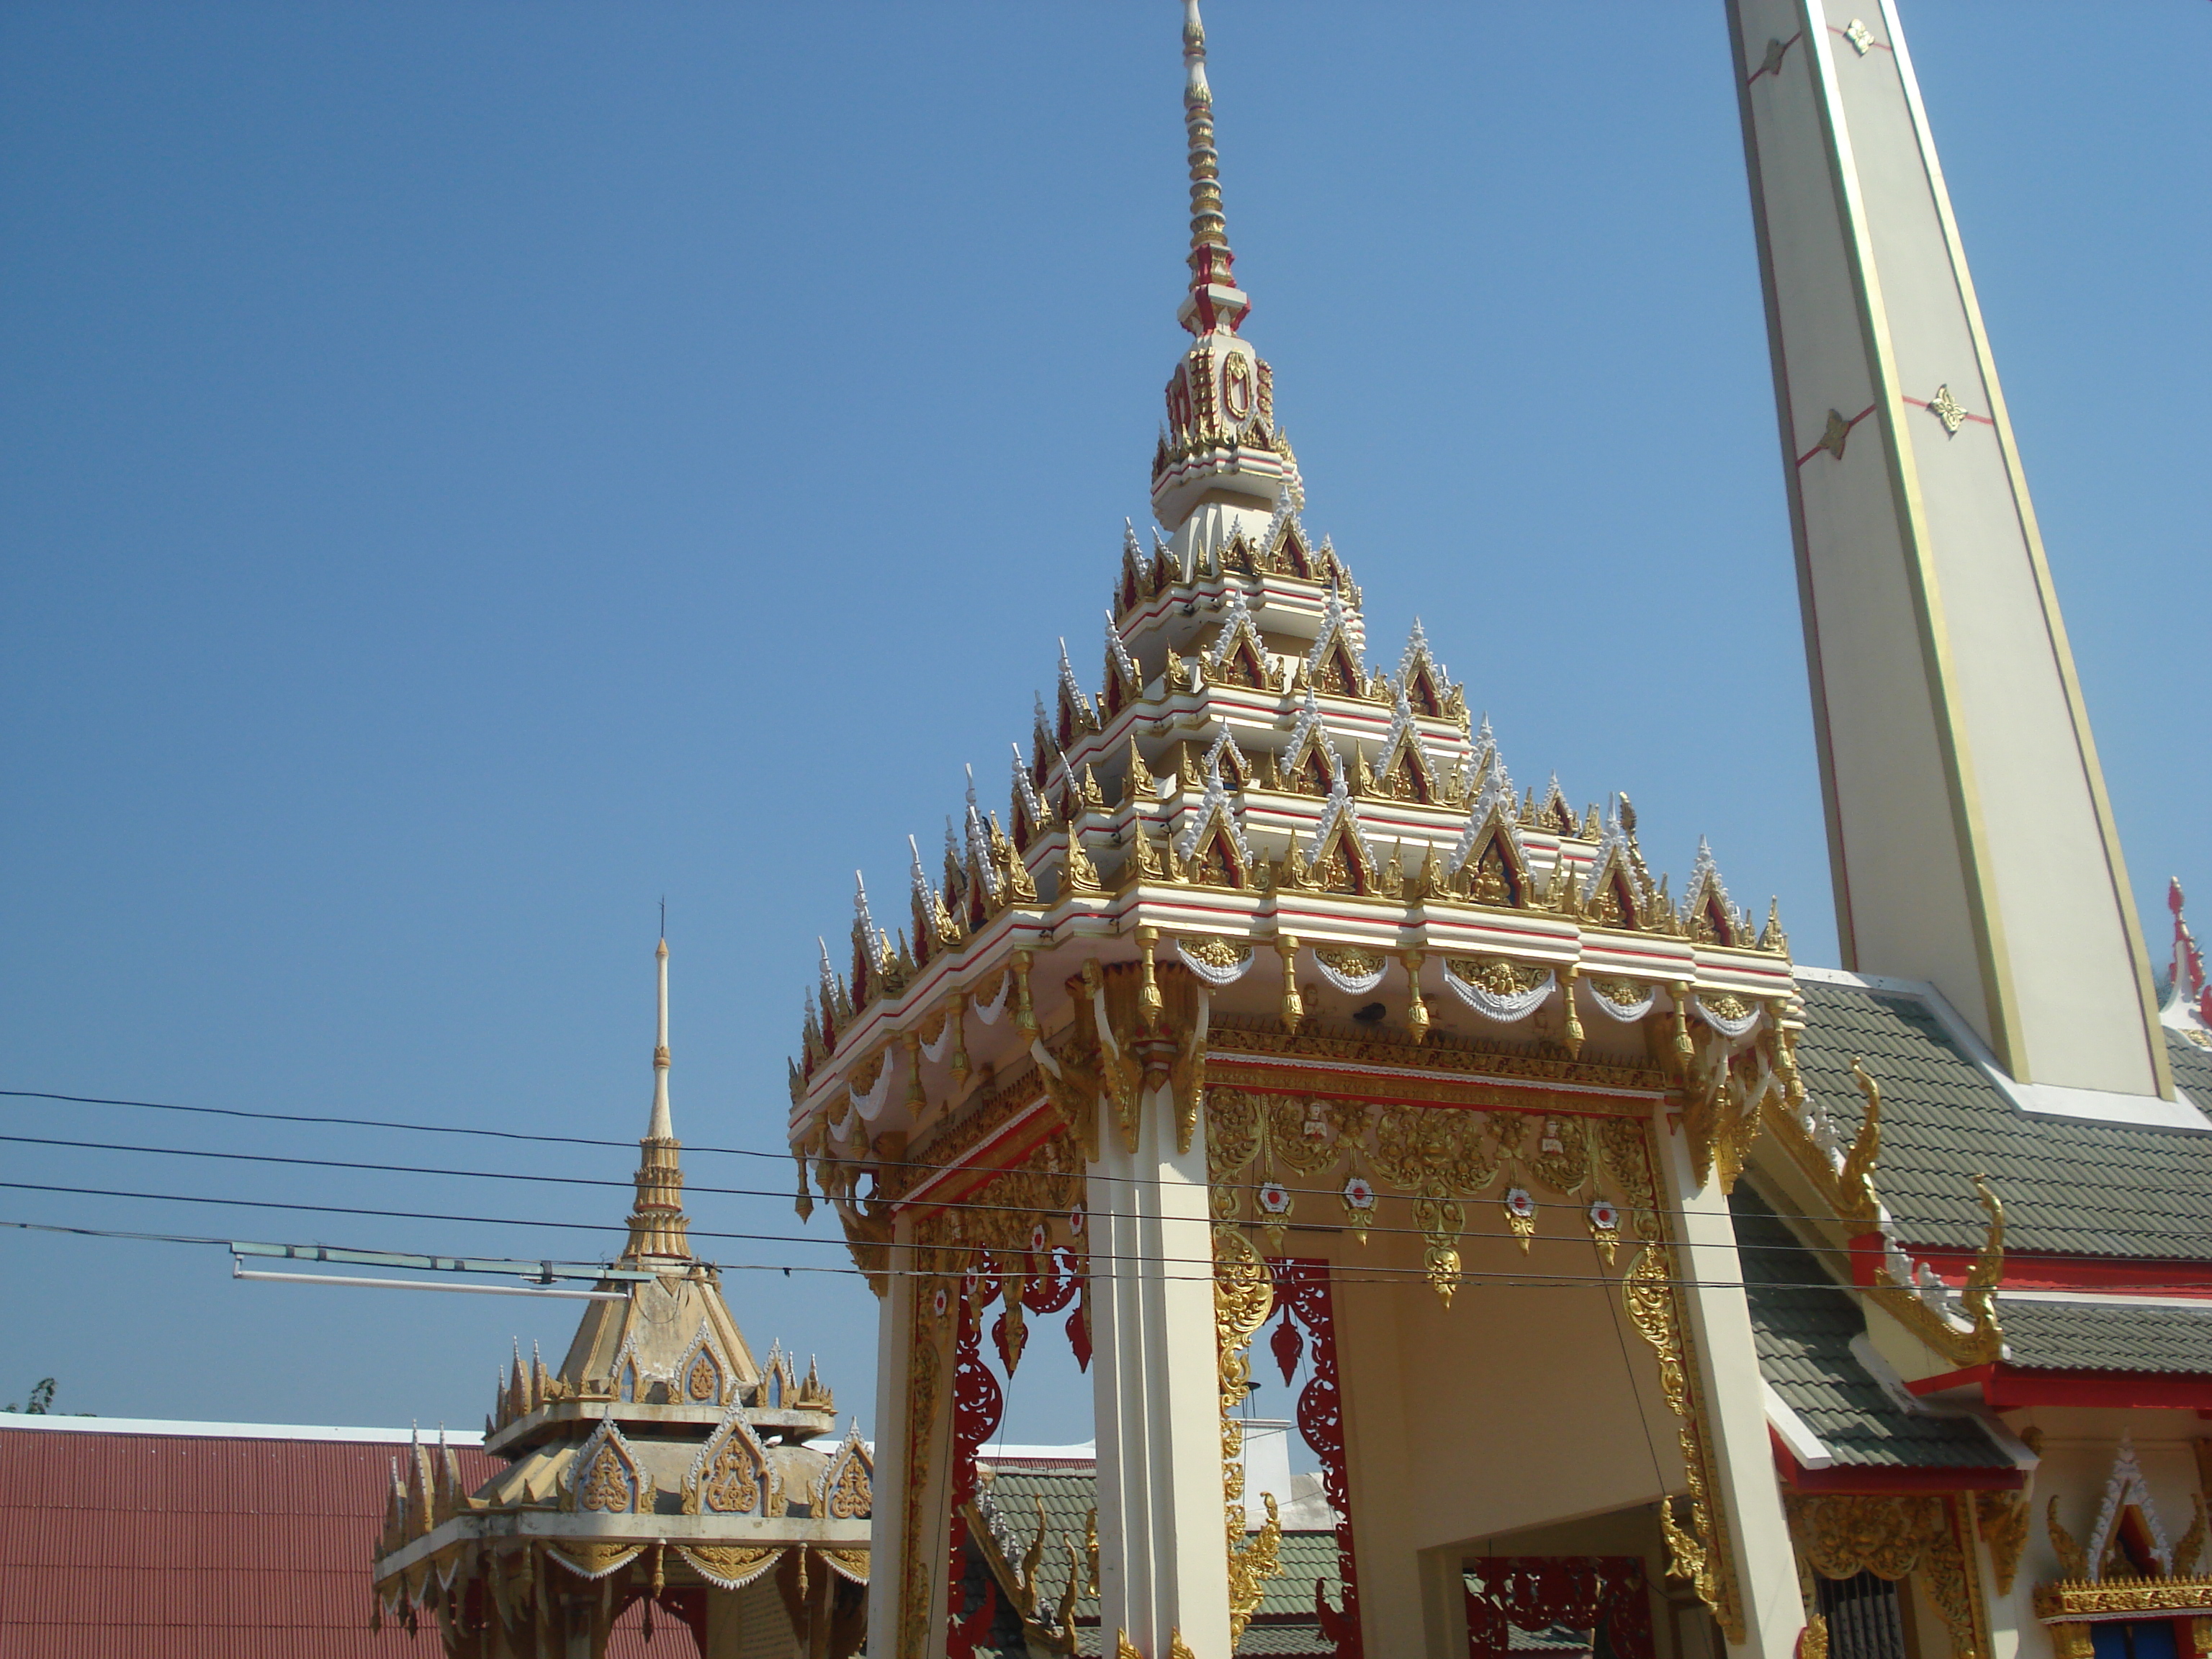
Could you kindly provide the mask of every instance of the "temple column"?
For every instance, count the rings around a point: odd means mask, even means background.
[[[1702,1401],[1702,1431],[1711,1455],[1714,1488],[1710,1494],[1734,1569],[1743,1619],[1742,1639],[1728,1643],[1731,1659],[1790,1659],[1806,1620],[1766,1422],[1761,1378],[1730,1212],[1717,1179],[1701,1188],[1697,1182],[1686,1133],[1662,1115],[1656,1133],[1664,1201],[1677,1212],[1677,1273],[1686,1284],[1679,1300],[1695,1353],[1697,1395]]]
[[[1186,1155],[1174,1152],[1174,1106],[1165,1086],[1146,1091],[1139,1108],[1137,1151],[1124,1151],[1117,1126],[1103,1122],[1101,1156],[1088,1170],[1103,1651],[1113,1653],[1113,1632],[1125,1631],[1145,1659],[1167,1659],[1177,1634],[1195,1659],[1230,1659],[1229,1615],[1220,1401],[1203,1123]]]
[[[945,1316],[930,1317],[926,1304],[939,1290],[935,1282],[908,1274],[915,1261],[915,1219],[908,1214],[896,1221],[888,1291],[879,1304],[873,1490],[866,1651],[895,1659],[931,1659],[944,1650],[943,1626],[945,1615],[945,1483],[952,1384]]]

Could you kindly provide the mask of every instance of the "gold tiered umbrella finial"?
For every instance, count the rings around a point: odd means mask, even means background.
[[[657,1027],[653,1058],[654,1085],[647,1133],[641,1141],[641,1163],[635,1176],[636,1199],[629,1221],[629,1237],[626,1255],[632,1259],[650,1256],[690,1260],[686,1218],[682,1207],[683,1181],[679,1165],[680,1142],[674,1138],[669,1099],[668,949],[664,935],[657,947]]]
[[[1220,325],[1234,332],[1249,308],[1249,299],[1236,289],[1232,274],[1234,255],[1226,238],[1213,120],[1212,99],[1206,75],[1206,33],[1197,0],[1185,0],[1182,40],[1186,76],[1184,100],[1188,150],[1191,215],[1190,265],[1192,275],[1189,296],[1180,313],[1185,327],[1194,334],[1204,334]]]

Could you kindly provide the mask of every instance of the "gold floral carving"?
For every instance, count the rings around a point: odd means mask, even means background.
[[[1547,967],[1516,963],[1502,957],[1447,957],[1445,964],[1448,970],[1464,983],[1483,988],[1498,996],[1515,996],[1534,989],[1553,970]]]
[[[2065,1580],[2037,1587],[2033,1602],[2038,1617],[2045,1620],[2090,1620],[2130,1614],[2212,1613],[2212,1578],[2201,1577],[2187,1578],[2136,1578],[2109,1579],[2091,1583]]]
[[[1623,1303],[1632,1322],[1657,1358],[1663,1399],[1680,1423],[1678,1439],[1686,1473],[1689,1525],[1677,1520],[1672,1498],[1661,1502],[1660,1518],[1669,1555],[1669,1576],[1689,1581],[1732,1644],[1743,1642],[1746,1627],[1735,1571],[1714,1494],[1720,1489],[1711,1441],[1709,1419],[1679,1282],[1665,1212],[1660,1205],[1648,1123],[1623,1117],[1599,1119],[1595,1127],[1606,1170],[1623,1197],[1642,1247],[1622,1285]]]
[[[628,1512],[633,1510],[637,1494],[637,1475],[629,1468],[611,1440],[602,1443],[578,1489],[578,1505],[581,1510],[606,1512]]]
[[[1467,1227],[1466,1201],[1490,1191],[1510,1165],[1565,1197],[1599,1198],[1589,1116],[1500,1110],[1440,1110],[1413,1105],[1376,1106],[1328,1096],[1260,1091],[1218,1084],[1208,1091],[1208,1166],[1218,1206],[1226,1200],[1225,1218],[1240,1218],[1243,1208],[1231,1183],[1255,1165],[1263,1199],[1257,1218],[1274,1251],[1297,1212],[1297,1192],[1274,1179],[1284,1172],[1303,1177],[1305,1188],[1341,1167],[1339,1196],[1346,1224],[1363,1243],[1376,1200],[1370,1173],[1412,1201],[1413,1219],[1425,1237],[1424,1272],[1442,1302],[1449,1308],[1463,1273],[1459,1243]],[[1515,1237],[1533,1237],[1535,1208],[1508,1198],[1506,1220]],[[1598,1237],[1609,1262],[1612,1236]]]
[[[1945,1626],[1954,1659],[1989,1659],[1986,1611],[1982,1607],[1965,1503],[1954,1498],[1924,1494],[1786,1496],[1792,1538],[1808,1563],[1822,1577],[1841,1581],[1864,1571],[1893,1582],[1917,1572]]]
[[[628,1565],[644,1553],[644,1545],[624,1542],[604,1542],[564,1539],[553,1543],[546,1552],[551,1559],[580,1577],[595,1579],[604,1577]]]
[[[707,1477],[699,1488],[699,1501],[702,1510],[726,1514],[750,1514],[761,1507],[763,1470],[755,1450],[744,1437],[733,1434],[724,1442],[708,1465]]]
[[[2208,1518],[2204,1499],[2201,1492],[2192,1495],[2192,1518],[2191,1525],[2173,1551],[2171,1562],[2171,1574],[2177,1578],[2194,1576],[2207,1542]]]
[[[1316,947],[1313,953],[1316,958],[1346,977],[1362,978],[1377,972],[1385,965],[1386,958],[1380,953],[1348,946],[1336,947]]]
[[[1252,955],[1252,946],[1249,942],[1231,940],[1215,936],[1183,937],[1178,945],[1184,954],[1212,968],[1224,971],[1241,967]]]
[[[737,1588],[753,1582],[773,1566],[784,1553],[783,1547],[710,1546],[695,1544],[676,1546],[678,1555],[709,1582],[725,1588]]]
[[[2023,1493],[2019,1492],[1981,1492],[1975,1496],[1977,1528],[1990,1549],[1997,1590],[2002,1596],[2010,1595],[2029,1528],[2033,1511]]]
[[[827,1510],[834,1519],[847,1520],[865,1517],[872,1512],[872,1495],[867,1468],[859,1456],[848,1456],[828,1495]]]
[[[1415,1075],[1391,1080],[1392,1092],[1401,1098],[1474,1103],[1473,1094],[1446,1094],[1437,1074],[1585,1085],[1655,1095],[1667,1086],[1667,1077],[1656,1066],[1632,1066],[1527,1053],[1514,1044],[1488,1045],[1448,1033],[1433,1032],[1419,1046],[1362,1032],[1338,1034],[1324,1030],[1286,1031],[1280,1022],[1216,1013],[1210,1029],[1211,1063],[1218,1065],[1241,1054],[1310,1060],[1319,1067],[1333,1060],[1399,1068]],[[1605,1109],[1605,1103],[1583,1098],[1579,1109]]]
[[[1282,1572],[1279,1554],[1281,1531],[1275,1494],[1263,1493],[1267,1521],[1260,1531],[1247,1537],[1242,1424],[1235,1411],[1251,1390],[1248,1346],[1274,1308],[1272,1272],[1239,1227],[1222,1222],[1214,1228],[1215,1303],[1222,1416],[1221,1441],[1231,1648],[1235,1649],[1262,1599],[1266,1582]]]
[[[935,1297],[942,1285],[919,1273],[913,1280],[903,1492],[903,1526],[900,1543],[899,1652],[902,1659],[928,1659],[933,1586],[932,1540],[923,1539],[936,1420],[941,1357],[941,1321],[933,1310]]]

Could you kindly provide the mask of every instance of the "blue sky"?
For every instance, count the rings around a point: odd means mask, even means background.
[[[688,1142],[774,1151],[815,935],[843,933],[854,868],[897,894],[909,832],[931,847],[973,761],[992,800],[1063,634],[1089,678],[1124,516],[1141,517],[1186,238],[1176,7],[11,5],[0,18],[0,1084],[25,1090],[631,1138],[647,1107],[654,905],[670,900],[677,1126]],[[1417,612],[1522,779],[1637,799],[1646,848],[1679,878],[1705,833],[1740,901],[1778,896],[1801,961],[1832,962],[1835,944],[1756,268],[1721,9],[1212,3],[1208,9],[1229,227],[1310,502],[1364,582],[1370,637],[1392,654]],[[2168,874],[2212,896],[2203,734],[2208,128],[2212,8],[1913,3],[1905,15],[2048,544],[2148,933],[2162,942]],[[55,1373],[65,1411],[282,1421],[474,1424],[511,1334],[562,1346],[575,1304],[235,1285],[219,1250],[0,1231],[1,1401]],[[12,1181],[543,1221],[617,1222],[623,1189],[331,1170],[15,1144],[0,1155]],[[0,1101],[0,1133],[623,1182],[631,1154]],[[305,1214],[0,1189],[0,1219],[449,1251],[588,1255],[613,1233]],[[852,1279],[732,1272],[731,1299],[749,1334],[816,1352],[844,1402],[869,1413],[875,1304]],[[692,1213],[722,1261],[836,1265],[832,1229],[797,1230],[786,1199],[700,1192]],[[1085,1438],[1088,1409],[1033,1358],[1008,1419],[1023,1438]],[[788,1164],[693,1153],[695,1185],[787,1191]]]

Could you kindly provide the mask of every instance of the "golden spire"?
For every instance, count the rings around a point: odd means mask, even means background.
[[[682,1177],[678,1163],[680,1144],[673,1136],[668,1092],[668,1075],[671,1061],[668,1037],[668,951],[664,936],[657,948],[658,1006],[656,1044],[653,1051],[654,1089],[647,1134],[641,1139],[641,1158],[635,1177],[636,1200],[629,1219],[629,1237],[625,1259],[656,1256],[690,1260],[686,1218],[682,1207]]]
[[[1179,313],[1185,327],[1194,335],[1203,335],[1221,325],[1234,333],[1250,307],[1247,296],[1236,289],[1231,273],[1234,257],[1227,240],[1218,179],[1218,157],[1215,144],[1212,96],[1206,72],[1206,37],[1197,0],[1185,0],[1182,39],[1186,74],[1185,104],[1190,185],[1192,278],[1189,295]]]

